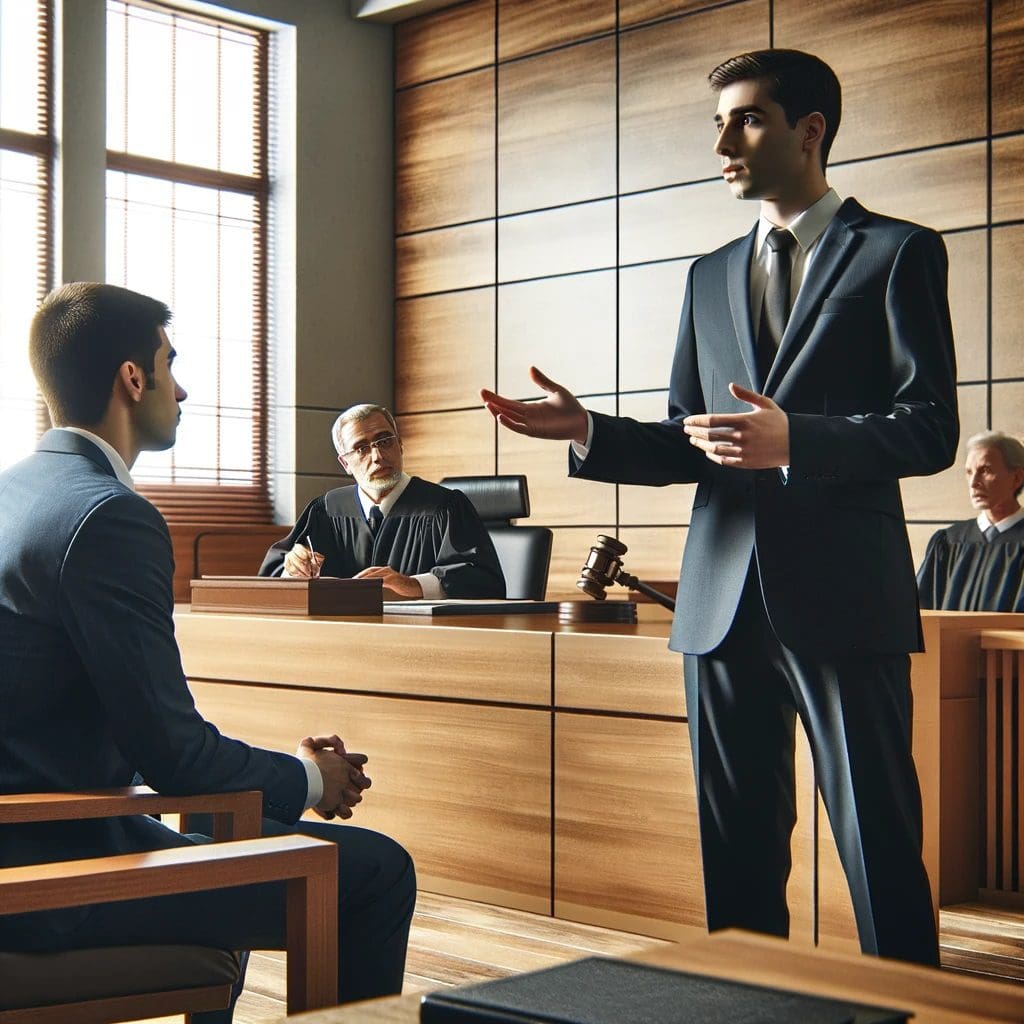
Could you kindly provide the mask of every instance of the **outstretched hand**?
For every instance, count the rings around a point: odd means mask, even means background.
[[[788,416],[772,399],[734,383],[729,384],[730,391],[735,398],[752,406],[751,412],[734,414],[703,414],[686,417],[683,422],[685,432],[693,445],[703,450],[707,458],[721,465],[747,469],[764,469],[781,467],[790,465]]]
[[[480,393],[485,405],[500,425],[514,432],[537,438],[571,440],[585,445],[588,432],[588,420],[586,410],[568,390],[545,375],[538,368],[531,366],[529,372],[530,379],[548,395],[539,401],[523,402],[505,398],[487,389],[481,389]]]

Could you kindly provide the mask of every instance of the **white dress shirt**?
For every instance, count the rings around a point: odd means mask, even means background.
[[[994,524],[989,517],[987,511],[982,511],[977,518],[977,524],[980,531],[984,534],[988,528],[994,525],[997,530],[1001,533],[1005,532],[1024,519],[1024,507],[1018,510],[1018,511]]]

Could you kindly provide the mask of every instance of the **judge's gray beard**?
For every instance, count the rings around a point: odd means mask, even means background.
[[[362,489],[379,501],[382,496],[394,488],[400,480],[401,473],[397,472],[387,478],[368,479],[362,485]]]

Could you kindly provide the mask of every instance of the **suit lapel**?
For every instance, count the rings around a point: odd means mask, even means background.
[[[748,375],[750,386],[757,391],[761,386],[757,367],[756,344],[752,321],[750,293],[750,271],[757,228],[756,222],[754,228],[731,252],[728,259],[727,278],[729,300],[736,338]]]
[[[793,308],[776,357],[763,389],[765,394],[771,395],[777,392],[786,374],[805,342],[824,300],[830,293],[838,276],[857,248],[858,234],[847,222],[848,216],[861,208],[854,201],[849,200],[838,212],[823,234]]]

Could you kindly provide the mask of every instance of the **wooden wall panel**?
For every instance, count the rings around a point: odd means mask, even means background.
[[[844,90],[842,121],[831,159],[839,161],[971,139],[983,134],[986,121],[986,6],[973,0],[905,0],[897,5],[888,0],[834,0],[827,4],[809,4],[802,0],[774,0],[774,46],[812,51],[834,67]],[[913,192],[920,179],[900,177],[896,183],[904,193]]]
[[[616,48],[614,39],[602,39],[499,66],[498,88],[498,213],[505,214],[606,197],[616,193],[615,139],[616,131]]]
[[[965,385],[958,387],[958,397],[960,421],[960,440],[957,456],[950,468],[932,476],[906,478],[900,483],[907,520],[946,521],[968,518],[972,514],[963,469],[966,457],[965,441],[972,435],[987,428],[987,387],[983,385]]]
[[[1024,191],[1021,186],[1024,175],[1024,134],[1005,138],[993,139],[992,145],[992,223],[996,224],[1007,221],[1024,219]]]
[[[389,834],[407,848],[416,862],[421,887],[459,893],[458,880],[475,878],[483,898],[510,900],[506,905],[543,913],[550,907],[550,847],[548,782],[535,768],[550,758],[551,729],[549,712],[291,690],[284,695],[274,689],[192,682],[191,687],[203,714],[232,734],[260,746],[292,752],[302,735],[319,724],[340,729],[351,748],[369,754],[368,772],[375,783],[355,812],[353,823]],[[284,702],[291,712],[284,719],[278,711]],[[521,798],[510,802],[510,792]]]
[[[581,526],[615,521],[615,486],[610,484],[570,478],[568,474],[568,446],[566,442],[533,439],[502,429],[498,435],[498,472],[502,474],[524,473],[528,475],[531,504],[531,523],[535,525],[556,526]],[[614,413],[614,398],[595,397],[586,399],[586,407],[601,412]],[[572,383],[563,381],[571,389]]]
[[[473,0],[465,3],[402,22],[395,27],[395,82],[399,88],[493,64],[495,59],[495,0]]]
[[[984,142],[843,165],[830,170],[829,180],[842,197],[853,196],[872,211],[917,222],[941,231],[985,225],[987,216],[986,149]]]
[[[620,260],[623,265],[704,254],[749,231],[759,215],[758,203],[736,200],[722,180],[626,196],[620,200]]]
[[[686,281],[691,260],[673,260],[665,262],[622,268],[619,272],[619,390],[623,392],[665,388],[668,384]]]
[[[555,818],[554,857],[555,915],[597,923],[596,909],[610,914],[599,922],[627,926],[626,915],[695,928],[705,927],[704,900],[695,792],[686,726],[683,722],[643,721],[559,712],[555,717]],[[640,928],[646,933],[673,936],[675,930]],[[614,770],[608,768],[608,751],[615,751]]]
[[[619,21],[622,29],[657,19],[693,12],[715,5],[718,0],[619,0]]]
[[[1020,438],[1024,438],[1024,382],[1002,382],[992,384],[992,427]]]
[[[673,525],[678,527],[689,522],[691,509],[696,489],[696,484],[678,484],[664,487],[656,487],[636,485],[619,485],[619,523],[630,526],[653,525]],[[619,396],[619,414],[644,422],[659,421],[667,416],[667,391]]]
[[[581,570],[598,535],[614,536],[616,532],[614,525],[595,525],[586,527],[560,527],[554,529],[552,556],[547,593],[548,600],[592,600],[575,587]],[[610,517],[605,523],[613,523],[614,519]],[[626,597],[626,591],[622,589],[622,597]]]
[[[499,219],[498,224],[498,278],[504,282],[614,267],[616,263],[616,204],[613,199]]]
[[[495,226],[493,220],[398,237],[396,241],[396,297],[400,298],[460,288],[470,288],[493,283],[495,279]]]
[[[682,182],[721,178],[721,159],[712,152],[716,137],[712,122],[715,100],[706,80],[724,38],[735,53],[769,46],[769,6],[767,0],[751,0],[743,4],[726,6],[630,32],[621,36],[619,101],[620,191],[631,192]]]
[[[495,203],[494,70],[487,69],[398,92],[395,104],[396,140],[396,230],[399,234],[494,216]]]
[[[949,258],[949,299],[957,361],[957,378],[961,381],[977,381],[986,379],[988,375],[987,344],[988,324],[988,280],[987,231],[977,230],[946,235],[944,239]]]
[[[484,386],[493,389],[495,374],[495,288],[482,288],[398,301],[396,306],[395,335],[395,412],[400,413],[473,407],[480,404],[479,389]]]
[[[685,718],[686,710],[682,671],[682,657],[667,647],[669,627],[666,623],[663,636],[640,638],[631,634],[637,627],[621,626],[625,635],[601,635],[574,633],[557,633],[554,640],[555,684],[554,704],[561,709],[607,711],[638,715],[651,715]]]
[[[642,581],[651,583],[657,590],[659,581],[676,582],[678,578],[687,531],[685,527],[668,526],[664,527],[620,527],[618,537],[629,549],[623,560],[627,571]],[[690,594],[690,599],[701,600],[699,596]]]
[[[1024,130],[1024,78],[1021,74],[1021,69],[1024,65],[1024,5],[1018,0],[993,0],[992,7],[992,130],[996,133]]]
[[[616,19],[615,0],[498,0],[498,41],[499,61],[514,58],[597,35],[614,31]]]
[[[406,452],[405,464],[408,472],[435,481],[447,476],[478,475],[493,475],[495,471],[495,437],[496,425],[490,414],[482,407],[474,410],[454,412],[435,412],[426,414],[396,417]]]
[[[530,622],[484,620],[480,625],[502,629],[503,659],[495,660],[493,637],[484,629],[447,625],[435,627],[429,619],[399,624],[379,617],[271,616],[176,612],[174,620],[187,676],[213,682],[264,684],[285,688],[354,691],[390,697],[440,698],[466,702],[548,705],[551,693],[551,643],[543,632],[529,628]],[[425,671],[424,665],[444,665],[442,671]]]
[[[995,228],[992,232],[992,374],[994,378],[1024,377],[1024,280],[1021,269],[1024,265],[1024,226]]]
[[[498,290],[498,391],[508,397],[535,398],[539,392],[527,375],[528,366],[536,365],[554,380],[567,383],[577,395],[612,393],[616,390],[615,370],[616,271],[611,270],[502,286]]]

